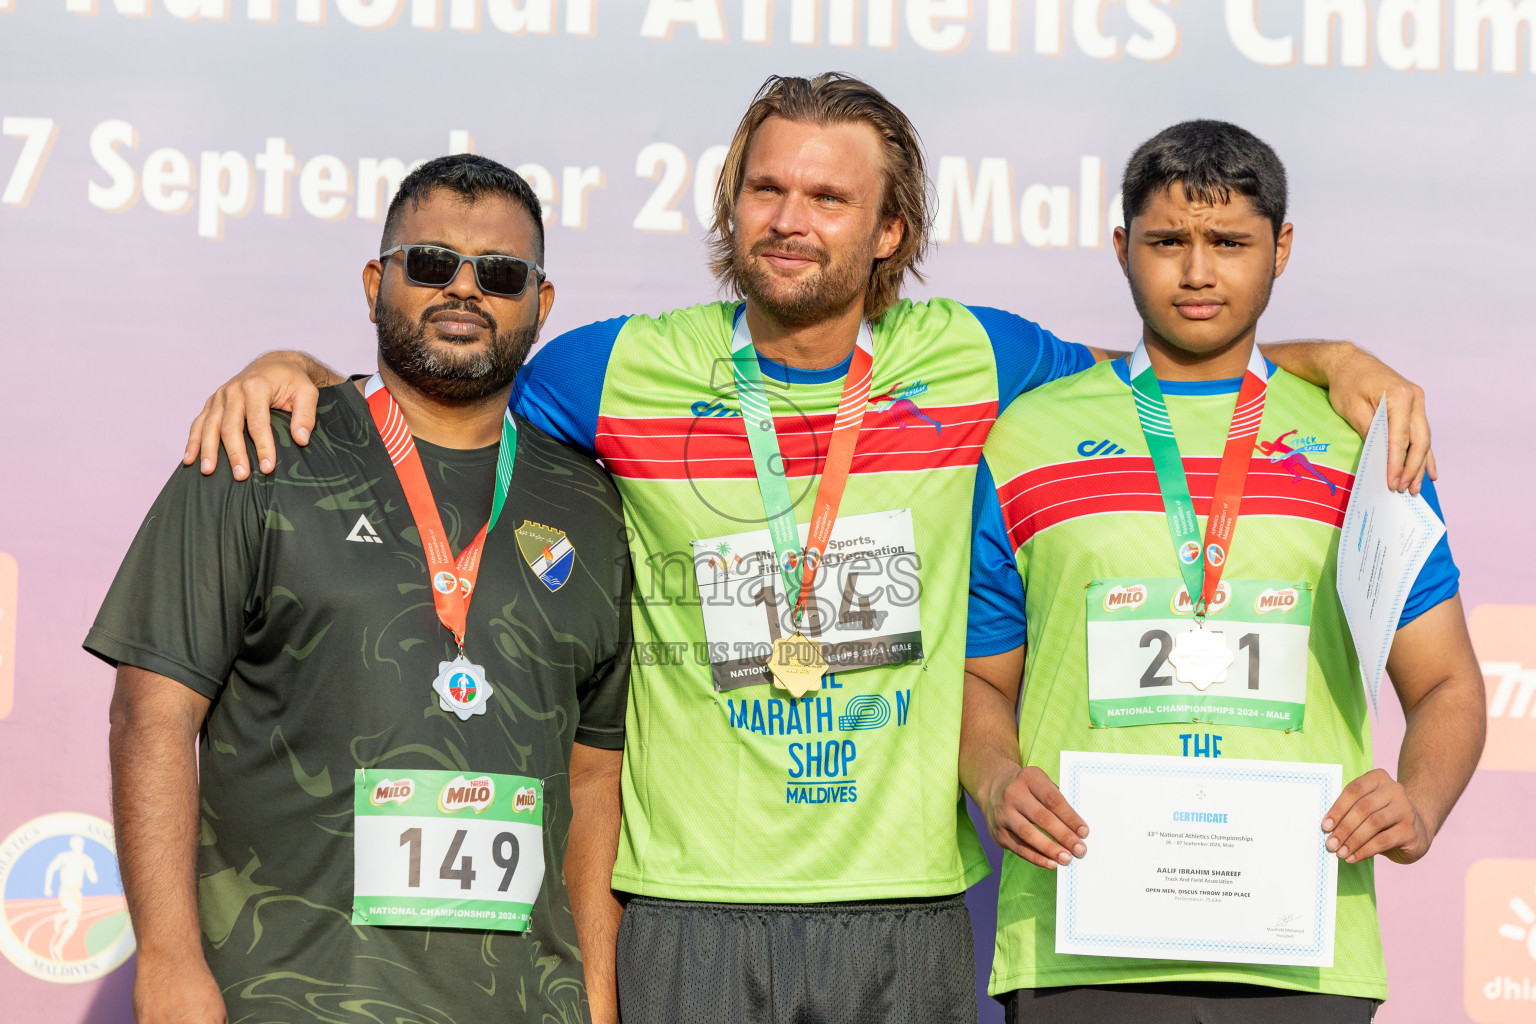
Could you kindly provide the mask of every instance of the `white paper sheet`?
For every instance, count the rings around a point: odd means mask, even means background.
[[[1058,953],[1162,959],[1329,967],[1333,966],[1338,858],[1326,850],[1321,820],[1341,789],[1341,765],[1235,759],[1067,752],[1061,754],[1061,792],[1091,827],[1088,856],[1057,872],[1056,943]]]
[[[1341,602],[1354,641],[1367,694],[1376,713],[1380,684],[1403,607],[1421,569],[1446,529],[1423,497],[1390,490],[1387,484],[1388,418],[1384,394],[1362,449],[1340,539],[1336,581]]]

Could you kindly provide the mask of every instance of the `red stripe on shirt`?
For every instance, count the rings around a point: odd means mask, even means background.
[[[997,490],[1005,524],[1015,551],[1040,531],[1075,518],[1106,513],[1140,512],[1161,513],[1165,512],[1152,461],[1147,455],[1095,458],[1040,467],[998,484]],[[1354,475],[1324,466],[1313,467],[1336,486],[1331,495],[1326,483],[1302,469],[1300,480],[1283,465],[1259,457],[1252,460],[1241,504],[1241,515],[1267,515],[1307,519],[1337,527],[1342,525]],[[1186,457],[1183,461],[1195,510],[1200,516],[1208,515],[1220,462],[1220,457]]]
[[[619,477],[659,480],[754,479],[755,472],[744,424],[740,417],[599,417],[595,448],[610,472]],[[865,412],[851,471],[856,474],[917,471],[976,465],[988,432],[997,414],[996,401],[960,405],[918,407],[922,418],[894,409]],[[810,477],[820,471],[836,413],[774,417],[788,477]]]

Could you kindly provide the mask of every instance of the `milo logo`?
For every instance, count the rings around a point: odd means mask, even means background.
[[[1267,588],[1258,595],[1254,603],[1254,610],[1260,614],[1267,614],[1273,612],[1286,612],[1296,607],[1299,598],[1296,589],[1288,587],[1280,590]]]
[[[1218,585],[1209,606],[1206,610],[1207,614],[1219,614],[1231,598],[1231,589],[1227,581],[1222,581]],[[1170,603],[1171,610],[1177,615],[1188,615],[1193,613],[1194,608],[1188,592],[1187,587],[1181,586],[1172,599]]]
[[[536,790],[532,786],[519,788],[514,795],[513,804],[514,810],[518,812],[531,812],[536,808],[538,799]]]
[[[1139,583],[1128,587],[1116,586],[1107,591],[1103,599],[1103,608],[1107,612],[1138,609],[1147,599],[1147,588]]]
[[[408,778],[399,780],[381,780],[372,790],[370,794],[370,801],[373,806],[380,806],[391,803],[403,805],[409,801],[414,794],[414,781]]]
[[[492,779],[484,776],[470,780],[461,775],[446,783],[441,791],[438,800],[438,807],[443,813],[450,814],[472,807],[477,814],[483,811],[493,802],[495,786]]]

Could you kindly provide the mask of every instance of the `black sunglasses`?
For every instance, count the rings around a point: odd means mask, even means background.
[[[532,262],[516,257],[496,254],[471,257],[440,246],[412,244],[395,246],[379,254],[381,262],[398,252],[404,253],[404,274],[409,282],[422,286],[441,288],[452,282],[465,262],[472,264],[479,289],[488,294],[512,298],[521,295],[533,276],[544,277],[544,269]]]

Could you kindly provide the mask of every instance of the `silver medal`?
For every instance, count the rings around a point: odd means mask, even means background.
[[[1168,661],[1173,667],[1178,681],[1192,685],[1202,692],[1212,685],[1226,681],[1228,669],[1235,660],[1225,641],[1224,632],[1208,629],[1203,621],[1194,627],[1176,636]]]
[[[441,709],[453,713],[461,720],[467,721],[471,716],[485,713],[488,699],[492,691],[482,667],[472,663],[461,654],[455,660],[439,662],[439,672],[433,683],[433,689],[439,696]]]

